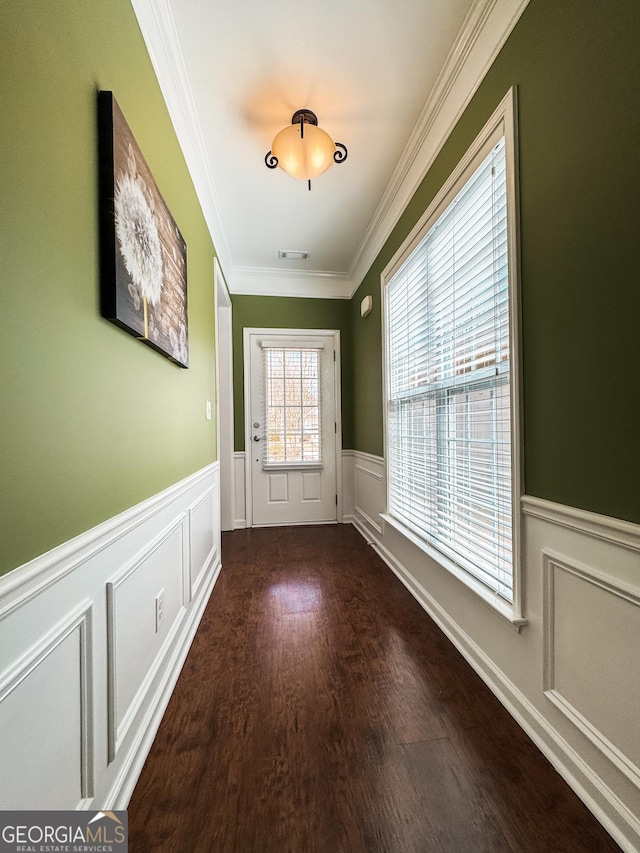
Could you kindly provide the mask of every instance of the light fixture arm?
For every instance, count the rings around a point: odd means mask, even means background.
[[[337,149],[334,153],[333,158],[335,163],[341,163],[346,160],[348,155],[348,151],[345,145],[339,142],[335,142],[336,149]]]

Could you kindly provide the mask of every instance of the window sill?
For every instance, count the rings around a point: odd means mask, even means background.
[[[528,623],[519,610],[481,582],[463,569],[436,548],[425,541],[396,519],[386,514],[380,514],[384,522],[395,530],[472,591],[496,612],[510,623],[519,633]]]

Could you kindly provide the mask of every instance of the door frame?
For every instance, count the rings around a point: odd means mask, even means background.
[[[299,341],[301,337],[331,336],[334,340],[335,361],[334,366],[334,403],[336,430],[335,454],[337,503],[336,510],[336,520],[341,523],[343,519],[343,483],[342,470],[341,371],[340,330],[335,330],[247,327],[243,327],[244,405],[245,478],[245,515],[247,527],[253,527],[253,496],[251,470],[251,448],[250,444],[252,429],[250,413],[251,390],[250,377],[250,335],[257,335],[288,337]]]
[[[234,414],[233,391],[232,340],[232,304],[225,278],[217,258],[214,259],[215,340],[216,352],[216,400],[217,432],[217,452],[220,468],[219,496],[220,500],[220,522],[222,530],[233,530],[235,526],[234,450]]]

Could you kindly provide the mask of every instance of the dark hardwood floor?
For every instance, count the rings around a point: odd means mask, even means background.
[[[474,853],[611,852],[620,850],[396,578],[351,526],[239,530],[223,536],[223,568],[129,807],[130,853]]]

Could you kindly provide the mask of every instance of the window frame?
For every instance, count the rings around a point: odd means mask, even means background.
[[[520,274],[518,172],[516,113],[516,90],[513,86],[508,92],[381,274],[383,361],[383,390],[386,508],[382,516],[384,523],[391,526],[423,551],[519,629],[526,623],[523,613],[522,590],[522,530],[521,497],[523,493],[522,451],[523,447],[522,419],[520,329]],[[387,286],[397,272],[419,245],[501,136],[505,139],[509,316],[510,369],[511,497],[512,521],[512,584],[513,599],[510,603],[457,563],[436,545],[423,538],[389,513],[389,474],[388,457],[389,425],[388,421],[389,383],[387,353]]]
[[[294,341],[290,342],[265,340],[261,343],[263,354],[265,375],[264,376],[265,393],[264,408],[264,420],[266,432],[263,454],[263,471],[292,470],[321,470],[325,467],[322,451],[322,405],[321,392],[323,343],[311,341],[306,345],[302,342]],[[295,459],[275,460],[270,458],[271,436],[276,432],[269,425],[269,409],[274,407],[269,405],[269,381],[275,378],[269,372],[267,361],[267,352],[283,352],[285,362],[287,352],[302,353],[306,352],[315,354],[316,362],[317,406],[307,406],[307,408],[317,408],[318,424],[316,431],[318,442],[318,454],[316,459]],[[282,378],[285,382],[283,405],[284,424],[281,431],[285,446],[287,436],[290,432],[286,424],[286,412],[292,408],[300,408],[301,423],[299,431],[302,449],[304,453],[304,436],[305,432],[303,411],[305,407],[303,403],[293,406],[287,404],[286,377],[286,368]],[[301,384],[305,377],[300,373]]]

